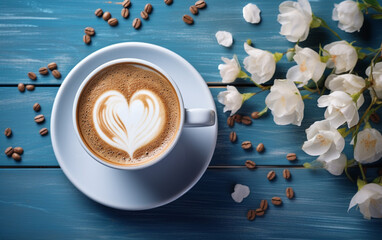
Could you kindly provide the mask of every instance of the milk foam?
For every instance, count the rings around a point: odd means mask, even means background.
[[[124,95],[118,91],[114,90],[110,90],[105,92],[98,97],[93,108],[93,121],[96,130],[101,139],[110,145],[126,152],[133,158],[133,155],[136,150],[154,140],[163,129],[165,124],[165,109],[162,100],[152,91],[146,89],[142,89],[137,91],[133,94],[128,102]]]

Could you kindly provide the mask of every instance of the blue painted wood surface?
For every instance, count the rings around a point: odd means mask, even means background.
[[[216,101],[217,94],[225,88],[212,86],[221,82],[217,67],[221,63],[220,56],[231,57],[236,53],[241,62],[246,55],[243,49],[243,43],[250,38],[256,47],[271,51],[283,52],[294,45],[279,34],[280,26],[277,20],[278,6],[283,0],[261,1],[255,2],[261,9],[262,22],[258,25],[247,24],[242,17],[242,7],[249,1],[207,0],[207,7],[194,16],[195,24],[189,27],[181,19],[184,14],[189,14],[189,7],[195,0],[176,0],[169,7],[160,0],[151,2],[154,8],[149,20],[144,22],[140,30],[133,29],[131,24],[148,1],[132,1],[129,19],[123,19],[120,15],[121,7],[120,2],[101,1],[49,0],[0,1],[0,130],[10,126],[13,130],[12,138],[0,137],[0,150],[10,146],[22,146],[25,150],[22,161],[16,162],[2,154],[0,162],[0,239],[153,239],[250,239],[257,238],[378,239],[382,232],[380,219],[364,220],[357,210],[347,213],[348,203],[356,191],[356,187],[345,176],[335,177],[322,170],[314,171],[301,168],[301,164],[315,159],[303,153],[300,148],[306,138],[304,130],[314,121],[322,119],[324,110],[316,107],[316,98],[305,101],[305,118],[301,127],[274,125],[271,114],[252,122],[251,126],[236,124],[233,129],[226,126],[227,113],[222,112],[223,106]],[[217,105],[219,129],[217,146],[210,167],[197,185],[187,194],[169,205],[153,210],[138,212],[119,211],[102,206],[86,198],[68,181],[60,169],[54,156],[49,136],[41,137],[38,132],[40,128],[49,126],[51,107],[59,86],[72,67],[89,54],[105,46],[123,41],[139,41],[157,44],[174,51],[190,62],[210,85],[210,89]],[[342,32],[331,18],[334,1],[311,1],[313,12],[322,18],[347,41],[356,41],[355,45],[377,48],[382,41],[381,23],[366,16],[364,26],[359,33],[350,34]],[[280,207],[271,207],[266,215],[250,222],[244,217],[248,209],[257,207],[261,199],[269,199],[276,195],[282,196],[286,203]],[[326,29],[314,29],[301,45],[316,48],[320,42],[324,44],[337,40]],[[37,81],[30,81],[26,72],[35,71],[53,61],[57,63],[64,78],[57,80],[51,74],[44,76],[38,75]],[[247,184],[253,192],[242,204],[235,204],[230,196],[234,183]],[[239,113],[248,115],[253,111],[263,109],[266,93],[262,93],[245,103]],[[229,49],[218,45],[214,36],[217,30],[230,31],[234,37],[234,45]],[[94,16],[94,11],[100,7],[119,19],[119,26],[112,28],[103,20]],[[266,148],[264,153],[242,150],[239,143],[249,139],[255,144],[263,142]],[[82,43],[83,29],[88,26],[95,27],[96,35],[89,46]],[[43,106],[40,113],[45,115],[47,121],[40,125],[32,120],[36,114],[31,107],[37,101]],[[284,78],[287,70],[292,64],[283,59],[278,63],[275,78]],[[20,82],[37,84],[33,92],[20,93],[15,86]],[[253,171],[243,168],[246,159],[254,160],[260,167]],[[293,187],[296,192],[295,200],[287,200],[284,193],[287,186]],[[280,175],[285,166],[292,171],[292,179],[286,182]],[[296,152],[299,160],[292,164],[284,158],[287,152]],[[237,132],[239,141],[235,144],[229,143],[228,134],[233,130]],[[275,170],[278,176],[274,182],[267,181],[266,174],[271,170]],[[238,87],[240,92],[258,91],[252,87]],[[362,75],[366,66],[364,62],[357,65],[357,70]],[[369,177],[376,176],[377,168],[368,168]],[[352,169],[353,178],[358,174],[358,169]],[[350,156],[352,149],[348,146],[345,152]],[[382,124],[372,125],[382,131]],[[250,82],[239,80],[237,85]]]

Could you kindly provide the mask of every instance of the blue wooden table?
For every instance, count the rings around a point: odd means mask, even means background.
[[[221,62],[221,56],[231,58],[235,52],[241,62],[246,55],[242,46],[245,41],[250,38],[256,47],[274,52],[283,52],[294,45],[279,34],[280,26],[277,20],[279,0],[255,2],[262,11],[262,21],[258,26],[244,22],[241,9],[249,1],[208,0],[206,9],[201,10],[194,18],[196,24],[188,26],[181,20],[194,0],[176,0],[169,7],[160,0],[151,1],[154,9],[148,21],[144,21],[140,30],[132,29],[132,21],[149,1],[133,0],[129,19],[123,19],[120,14],[121,4],[113,1],[39,0],[1,0],[0,5],[0,129],[12,128],[13,134],[11,138],[0,137],[0,150],[10,146],[22,146],[25,152],[19,162],[5,156],[0,157],[0,239],[229,239],[284,238],[288,239],[305,238],[330,239],[380,239],[382,232],[382,221],[378,219],[365,220],[357,210],[347,211],[349,201],[358,189],[344,176],[335,177],[323,170],[303,169],[302,164],[316,159],[302,152],[301,147],[305,139],[305,129],[316,120],[322,119],[324,110],[316,107],[316,98],[305,101],[305,118],[301,127],[275,125],[270,114],[254,121],[251,127],[237,124],[234,128],[238,135],[239,143],[231,144],[228,137],[231,130],[226,124],[228,113],[223,113],[223,106],[217,102],[217,94],[226,88],[221,82],[217,67]],[[108,45],[127,41],[138,41],[156,44],[174,51],[190,62],[201,74],[209,86],[217,106],[219,130],[216,150],[210,166],[200,181],[186,194],[179,199],[167,205],[156,209],[136,212],[122,211],[105,207],[87,198],[70,183],[61,170],[54,156],[49,135],[44,137],[39,135],[39,128],[49,126],[52,105],[56,94],[64,78],[75,65],[88,54]],[[360,33],[348,34],[340,31],[330,17],[335,1],[314,0],[311,4],[314,13],[322,18],[345,39],[360,46],[379,47],[382,41],[381,23],[366,16],[364,25]],[[256,218],[253,222],[246,220],[246,211],[257,207],[262,199],[270,199],[274,196],[280,196],[285,200],[281,207],[270,206],[265,216]],[[301,45],[317,48],[319,42],[325,44],[336,40],[326,29],[313,29],[308,40]],[[38,75],[37,81],[32,81],[26,76],[29,71],[35,72],[52,61],[56,62],[63,78],[57,81],[52,75],[44,76]],[[254,97],[246,103],[239,113],[246,114],[264,109],[265,93]],[[240,204],[234,202],[230,195],[236,183],[248,185],[251,191],[251,195]],[[234,45],[230,48],[219,47],[214,36],[217,30],[230,31],[234,37]],[[243,151],[239,144],[243,140],[250,140],[254,143],[264,142],[266,150],[263,154]],[[119,26],[111,27],[103,20],[94,16],[94,11],[98,8],[108,11],[119,20]],[[83,28],[93,26],[97,32],[90,45],[85,45],[82,40]],[[39,103],[47,121],[38,126],[33,120],[36,114],[32,108],[35,101]],[[277,66],[275,78],[284,78],[287,70],[292,64],[283,59]],[[242,92],[255,91],[254,85],[241,79],[234,84]],[[35,91],[19,92],[16,85],[21,82],[36,85]],[[254,160],[259,168],[252,171],[243,166],[246,159]],[[289,201],[285,196],[286,186],[295,189],[295,198]],[[290,152],[297,152],[298,160],[294,162],[287,161],[284,156]],[[380,164],[374,164],[367,169],[368,176],[375,176]],[[289,168],[293,177],[288,181],[282,178],[283,168]],[[275,170],[277,177],[272,183],[265,177],[270,170]],[[363,72],[367,65],[359,64],[357,69]],[[346,151],[349,158],[353,155],[348,145]],[[377,129],[382,130],[381,124],[373,124]]]

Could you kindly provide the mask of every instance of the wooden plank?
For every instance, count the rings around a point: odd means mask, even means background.
[[[274,52],[284,52],[295,44],[289,42],[279,34],[280,25],[277,21],[278,6],[283,0],[261,1],[256,3],[262,11],[262,20],[260,24],[254,25],[245,22],[242,16],[242,8],[247,2],[209,0],[207,9],[202,9],[198,15],[194,16],[195,24],[191,26],[186,25],[181,19],[184,14],[190,14],[188,8],[196,1],[176,1],[170,6],[165,5],[163,1],[152,1],[154,9],[148,21],[144,21],[141,30],[134,30],[131,25],[134,18],[138,17],[146,2],[142,1],[134,1],[130,9],[130,17],[124,20],[120,15],[121,5],[115,3],[122,1],[63,0],[51,1],[47,0],[33,1],[12,0],[0,2],[0,84],[16,84],[20,82],[32,82],[27,77],[27,72],[32,71],[37,72],[40,67],[45,66],[52,61],[57,62],[63,77],[84,57],[101,48],[115,43],[133,41],[147,42],[160,45],[176,52],[188,60],[201,74],[207,82],[221,82],[217,67],[221,63],[220,56],[231,57],[236,53],[241,62],[246,55],[243,49],[243,43],[248,39],[252,39],[256,47]],[[337,23],[331,20],[332,9],[337,0],[324,1],[319,0],[311,2],[313,12],[322,18],[345,39],[351,42],[356,40],[356,45],[362,46],[379,47],[382,37],[378,22],[366,16],[364,25],[361,32],[352,34],[345,33],[337,28]],[[302,42],[302,46],[318,47],[318,43],[325,44],[336,40],[330,32],[324,29],[312,29],[308,41]],[[234,45],[230,48],[224,48],[216,43],[215,34],[219,29],[231,32],[234,37]],[[96,8],[101,8],[112,13],[119,21],[119,26],[112,28],[103,20],[94,16],[94,12]],[[92,38],[92,45],[86,46],[82,41],[83,29],[89,25],[96,29],[96,36]],[[277,68],[275,78],[284,78],[287,69],[294,64],[282,60]],[[38,76],[37,84],[59,84],[63,80],[55,80],[51,74],[47,76]],[[361,64],[361,73],[365,66]]]
[[[282,239],[331,239],[335,238],[348,239],[378,239],[382,232],[379,219],[365,220],[359,212],[354,209],[347,213],[348,204],[357,188],[344,177],[335,177],[322,170],[313,171],[304,169],[291,170],[292,176],[291,181],[285,181],[281,176],[282,169],[275,169],[278,177],[270,183],[265,177],[269,169],[258,169],[252,172],[246,169],[208,170],[199,183],[189,192],[171,204],[156,209],[136,212],[122,211],[108,208],[94,202],[74,188],[59,169],[49,169],[45,170],[35,169],[25,170],[1,169],[0,174],[0,239],[160,239],[212,239],[248,239],[261,239],[265,238]],[[264,217],[257,217],[252,223],[246,219],[246,213],[249,209],[257,208],[262,199],[270,200],[274,196],[281,196],[284,204],[278,208],[271,204]],[[236,182],[250,186],[251,195],[239,204],[234,202],[230,195]],[[296,195],[291,201],[285,197],[285,187],[293,187]]]

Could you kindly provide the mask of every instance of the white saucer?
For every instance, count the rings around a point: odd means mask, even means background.
[[[131,171],[114,169],[99,163],[87,154],[78,141],[75,134],[72,122],[72,106],[76,91],[79,86],[89,73],[99,66],[108,61],[120,58],[137,58],[149,61],[163,69],[173,78],[180,90],[186,108],[207,108],[216,111],[214,101],[205,82],[198,72],[184,59],[170,50],[151,44],[130,42],[112,45],[96,51],[77,64],[66,77],[58,92],[53,106],[51,120],[51,137],[54,152],[61,168],[72,183],[82,192],[90,198],[104,205],[115,208],[127,210],[143,210],[158,207],[173,201],[180,197],[196,184],[209,165],[215,148],[217,136],[217,118],[213,127],[185,128],[175,148],[166,158],[150,167],[140,170]]]

